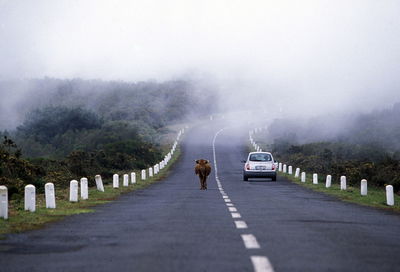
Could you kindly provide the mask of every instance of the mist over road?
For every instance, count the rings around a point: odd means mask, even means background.
[[[0,241],[0,267],[2,271],[197,271],[254,271],[251,257],[259,255],[268,259],[276,271],[395,271],[399,265],[398,253],[400,249],[400,217],[396,214],[337,201],[331,197],[310,191],[279,177],[276,182],[254,180],[242,182],[242,160],[246,155],[247,130],[226,128],[215,138],[215,151],[220,185],[224,193],[218,188],[214,169],[209,179],[207,191],[199,190],[199,180],[194,174],[194,159],[204,158],[213,161],[213,141],[215,134],[225,125],[218,122],[191,129],[182,143],[182,156],[165,180],[146,189],[126,194],[116,201],[97,208],[95,213],[73,216],[40,230],[11,235],[5,240]],[[243,221],[248,228],[237,228],[244,226],[234,221]],[[257,239],[249,242],[248,237]]]

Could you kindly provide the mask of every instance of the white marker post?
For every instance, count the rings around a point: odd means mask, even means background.
[[[119,176],[118,174],[114,174],[113,177],[113,188],[119,188]]]
[[[88,179],[84,177],[80,179],[80,189],[81,197],[83,200],[87,200],[88,198]]]
[[[387,205],[389,206],[393,206],[394,204],[394,197],[393,186],[391,185],[387,185],[386,188],[386,193]]]
[[[52,183],[46,183],[45,186],[45,196],[46,208],[54,209],[56,208],[55,193],[54,184]]]
[[[100,175],[96,175],[95,177],[96,185],[98,191],[104,192],[104,188],[101,176]]]
[[[131,174],[131,184],[135,184],[136,182],[136,174],[137,173],[133,172]]]
[[[35,186],[33,185],[26,185],[25,188],[24,196],[25,198],[24,206],[25,210],[28,210],[32,212],[35,212],[36,208],[36,197]]]
[[[301,174],[301,182],[306,182],[306,174],[307,173],[303,172]]]
[[[346,180],[346,176],[341,176],[340,181],[340,189],[342,190],[346,190],[347,188]]]
[[[331,187],[331,183],[332,177],[331,175],[327,175],[326,178],[326,188],[330,188]]]
[[[367,181],[366,179],[362,179],[361,182],[361,192],[360,192],[362,196],[366,196],[367,194]]]
[[[8,190],[6,186],[0,186],[0,218],[7,219],[8,219]]]
[[[281,172],[282,172],[282,164],[283,163],[279,162],[278,167],[278,171]]]
[[[142,181],[146,180],[146,170],[141,170],[141,179]]]
[[[153,177],[153,168],[151,167],[147,170],[149,170],[149,177]]]
[[[300,168],[296,168],[295,173],[295,178],[299,178],[300,174]]]
[[[126,187],[129,185],[129,175],[128,174],[124,174],[123,177],[123,186]]]
[[[292,167],[293,166],[289,166],[288,169],[288,174],[291,175],[293,174],[292,170],[293,172]]]
[[[78,186],[78,182],[77,180],[73,180],[71,181],[70,182],[70,190],[69,201],[72,202],[78,202],[78,193],[79,189]]]
[[[283,173],[287,173],[287,165],[285,164],[283,164]]]
[[[318,184],[318,175],[319,174],[315,173],[313,175],[313,184]]]
[[[168,162],[170,161],[172,157],[171,153],[169,153],[167,154]]]

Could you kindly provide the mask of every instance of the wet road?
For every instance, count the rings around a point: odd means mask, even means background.
[[[44,229],[20,234],[9,235],[8,239],[0,241],[0,271],[204,271],[295,271],[397,271],[400,264],[398,256],[400,249],[400,215],[341,202],[322,194],[309,191],[278,176],[277,182],[258,180],[242,181],[241,162],[246,156],[247,131],[230,128],[219,131],[224,125],[218,123],[190,130],[182,144],[182,156],[173,169],[171,175],[161,182],[146,189],[126,194],[114,202],[98,207],[95,213],[72,216],[60,222],[51,225]],[[193,170],[195,159],[204,158],[214,162],[213,144],[215,138],[215,153],[218,172],[216,177],[214,168],[209,180],[207,191],[202,191]]]

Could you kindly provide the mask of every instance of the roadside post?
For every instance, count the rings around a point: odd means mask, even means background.
[[[330,188],[331,187],[331,183],[332,177],[331,175],[327,175],[326,178],[326,188]]]
[[[342,190],[346,190],[347,188],[346,180],[346,176],[341,176],[340,181],[340,189]]]
[[[6,186],[0,186],[0,218],[7,219],[8,219],[8,190]]]
[[[301,174],[301,182],[306,182],[306,174],[307,173],[303,172]]]
[[[318,184],[318,175],[319,174],[315,173],[313,175],[313,184]]]
[[[70,181],[70,190],[69,201],[72,202],[78,202],[78,182],[77,180],[74,180]]]
[[[24,205],[24,209],[33,212],[35,212],[36,208],[36,197],[35,186],[33,185],[26,185],[25,188],[24,196],[25,200]]]
[[[113,188],[119,188],[119,176],[118,174],[114,174],[113,177]]]
[[[367,181],[366,179],[362,179],[361,182],[361,192],[360,192],[362,196],[366,196],[367,194]]]
[[[81,197],[83,200],[87,200],[88,198],[88,179],[84,177],[80,179],[80,189]]]
[[[55,193],[54,184],[52,183],[46,183],[45,186],[45,196],[46,208],[55,209],[56,207],[55,197]]]
[[[126,187],[129,185],[129,175],[128,174],[124,174],[123,177],[123,186]]]
[[[96,175],[95,177],[96,185],[98,191],[104,192],[104,188],[101,176],[100,175]]]
[[[393,186],[391,185],[387,185],[386,188],[386,193],[387,205],[392,206],[394,205],[394,197]]]

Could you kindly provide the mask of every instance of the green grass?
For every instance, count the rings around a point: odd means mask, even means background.
[[[0,218],[0,239],[5,239],[5,234],[12,233],[17,233],[29,230],[38,229],[43,227],[49,223],[61,220],[66,216],[77,214],[94,212],[93,206],[104,204],[112,201],[116,199],[122,194],[145,188],[164,179],[169,173],[174,164],[180,156],[180,149],[178,145],[175,152],[167,166],[156,175],[151,178],[147,177],[145,181],[140,181],[140,171],[135,171],[137,183],[133,185],[131,184],[127,187],[122,187],[121,176],[126,172],[120,172],[120,187],[117,189],[112,188],[112,180],[103,180],[105,192],[100,192],[94,187],[89,188],[89,200],[80,200],[76,203],[69,202],[69,189],[56,190],[56,209],[45,209],[45,198],[44,194],[37,194],[36,199],[36,212],[25,211],[23,200],[15,200],[9,201],[9,218],[6,220]]]
[[[395,194],[395,200],[394,206],[388,206],[386,203],[386,194],[384,188],[379,188],[368,186],[368,192],[367,196],[361,196],[359,187],[347,186],[347,190],[340,190],[340,182],[332,180],[332,184],[330,188],[325,188],[325,177],[318,176],[318,184],[312,184],[312,174],[307,174],[305,183],[301,182],[300,178],[295,178],[294,175],[284,174],[286,173],[279,172],[278,175],[283,176],[295,183],[310,189],[314,191],[321,192],[335,197],[341,200],[348,202],[355,203],[361,205],[373,207],[398,212],[400,212],[400,196]]]

